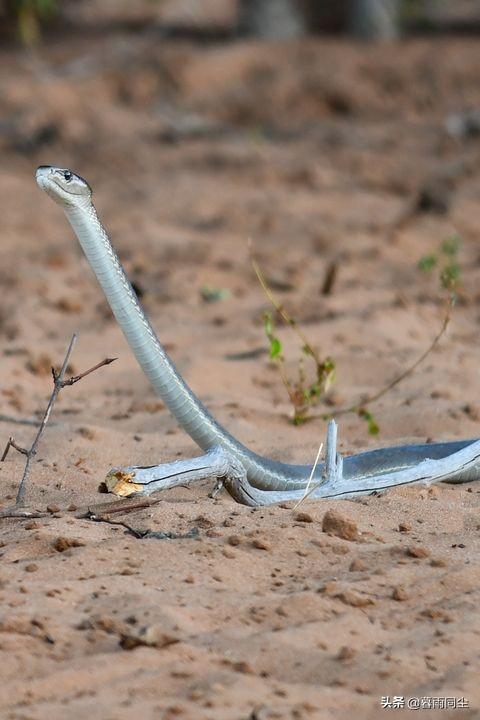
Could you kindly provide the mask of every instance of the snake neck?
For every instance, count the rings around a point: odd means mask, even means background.
[[[202,450],[207,451],[216,446],[224,448],[243,466],[251,483],[259,488],[270,489],[278,485],[287,488],[305,484],[309,469],[275,462],[254,453],[244,446],[216,421],[184,381],[158,339],[123,269],[120,261],[93,206],[90,202],[81,207],[64,205],[63,209],[97,278],[115,317],[123,332],[129,345],[145,374],[180,426]]]
[[[102,288],[113,313],[123,332],[137,360],[158,394],[165,403],[179,424],[204,451],[221,444],[237,455],[243,455],[246,449],[215,420],[188,386],[180,375],[158,339],[123,269],[120,261],[99,218],[93,205],[89,204],[86,208],[64,207],[65,213]]]

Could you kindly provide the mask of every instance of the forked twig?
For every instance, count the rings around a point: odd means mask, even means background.
[[[100,368],[110,364],[118,358],[105,358],[104,360],[98,363],[89,369],[80,374],[71,377],[65,380],[62,380],[60,389],[64,387],[71,386],[95,371]],[[52,373],[55,379],[55,372],[52,367]]]
[[[71,339],[61,367],[59,371],[52,367],[53,389],[46,409],[30,449],[24,448],[18,445],[13,437],[9,437],[0,461],[4,462],[11,447],[18,452],[26,456],[25,466],[18,490],[14,506],[0,511],[0,517],[31,517],[38,514],[24,508],[26,488],[32,461],[37,453],[37,448],[48,422],[59,393],[65,387],[73,385],[94,371],[113,362],[116,358],[107,358],[81,374],[65,379],[64,377],[68,366],[69,360],[77,339],[76,333]]]

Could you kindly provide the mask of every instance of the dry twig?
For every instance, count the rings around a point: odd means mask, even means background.
[[[33,418],[19,418],[12,415],[4,414],[0,414],[0,422],[6,422],[14,424],[26,425],[31,426],[38,427],[41,421],[37,419]]]
[[[326,420],[350,413],[356,413],[361,416],[366,414],[366,407],[377,401],[392,390],[395,387],[414,372],[435,349],[446,332],[451,320],[451,317],[455,302],[455,295],[450,295],[447,304],[444,318],[440,329],[430,344],[416,360],[403,371],[389,382],[384,387],[360,401],[347,407],[338,409],[332,414],[328,413],[319,415],[313,415],[308,419],[322,419]]]
[[[12,436],[8,440],[0,461],[4,462],[11,447],[26,457],[25,467],[17,493],[15,505],[0,511],[0,518],[11,517],[29,517],[40,516],[37,512],[28,510],[25,506],[25,494],[32,461],[36,454],[39,442],[45,430],[58,395],[63,388],[73,385],[94,371],[112,362],[117,358],[107,358],[81,374],[65,379],[65,374],[77,337],[74,333],[71,339],[61,367],[59,371],[52,367],[53,389],[46,409],[32,444],[28,449],[18,445]]]

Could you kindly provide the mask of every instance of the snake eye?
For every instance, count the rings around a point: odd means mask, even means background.
[[[71,171],[67,170],[63,172],[63,174],[65,181],[69,182],[72,178],[73,177],[73,173]]]

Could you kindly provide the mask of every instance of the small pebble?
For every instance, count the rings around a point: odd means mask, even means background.
[[[430,561],[430,565],[433,567],[446,567],[448,564],[446,560],[442,558],[432,558]]]
[[[252,542],[253,547],[259,549],[267,551],[271,550],[271,545],[265,540],[261,538],[254,538]]]
[[[372,598],[362,595],[350,590],[346,590],[337,594],[336,597],[346,604],[355,607],[363,607],[372,604],[374,604],[374,600]]]
[[[314,521],[312,516],[308,513],[299,511],[299,512],[294,513],[294,519],[296,522],[309,523],[313,523]]]
[[[354,541],[357,540],[359,535],[357,526],[355,522],[342,516],[337,510],[329,510],[324,515],[322,523],[322,528],[323,532],[348,540]]]
[[[75,538],[68,538],[63,536],[59,536],[53,543],[54,548],[59,552],[63,552],[68,549],[74,547],[80,547],[85,546],[85,542],[82,541]]]
[[[367,570],[367,566],[365,562],[361,559],[359,558],[354,558],[349,566],[349,570],[353,572],[362,571],[363,571]]]
[[[428,549],[422,546],[409,546],[406,551],[407,555],[414,558],[423,558],[428,557],[430,553]]]
[[[40,526],[40,524],[38,522],[34,521],[30,521],[26,523],[24,527],[28,530],[38,529]]]
[[[397,601],[403,601],[407,600],[409,596],[405,589],[401,586],[397,586],[393,588],[392,593],[392,599],[396,600]]]
[[[355,656],[356,652],[356,651],[353,647],[344,645],[346,646],[341,647],[337,655],[337,659],[341,661],[346,661],[351,659]]]

